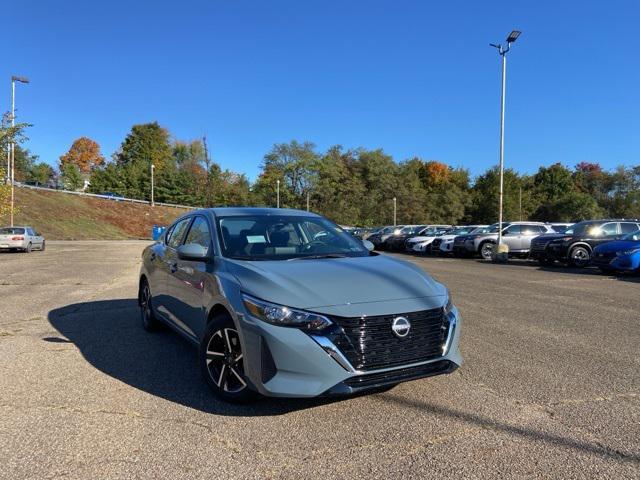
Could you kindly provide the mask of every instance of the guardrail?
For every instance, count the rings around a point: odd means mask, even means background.
[[[15,187],[24,188],[61,193],[98,198],[115,201],[127,202],[151,205],[151,201],[130,198],[122,197],[115,197],[107,195],[90,193],[78,191],[73,191],[28,185],[15,183]],[[153,206],[159,206],[193,210],[201,207],[197,207],[159,202],[154,202]]]

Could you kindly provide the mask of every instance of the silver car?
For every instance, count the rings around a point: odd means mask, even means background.
[[[34,249],[45,251],[46,243],[44,237],[37,232],[34,228],[27,226],[15,226],[13,227],[6,227],[0,228],[0,251],[18,250],[19,251],[30,252]]]
[[[508,245],[509,249],[509,255],[514,255],[527,256],[529,252],[532,239],[538,236],[549,233],[554,233],[553,228],[548,224],[540,222],[519,221],[517,222],[503,222],[502,227],[502,242]],[[493,249],[497,242],[500,228],[498,223],[489,226],[485,232],[458,236],[454,239],[454,253],[458,245],[462,245],[462,251],[468,255],[478,254],[482,258],[487,260],[492,258]]]
[[[165,231],[160,240],[144,249],[139,281],[139,302],[143,327],[151,332],[161,323],[169,326],[199,347],[198,363],[205,380],[216,395],[227,401],[243,402],[260,395],[286,397],[308,397],[349,394],[362,391],[387,389],[401,382],[452,372],[463,362],[458,348],[461,319],[447,289],[415,265],[370,251],[372,244],[355,239],[335,224],[318,215],[296,210],[248,208],[216,208],[191,212],[179,219]]]

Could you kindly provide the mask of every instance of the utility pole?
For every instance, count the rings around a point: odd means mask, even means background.
[[[151,207],[154,207],[154,172],[155,166],[152,162],[151,167]]]
[[[520,187],[519,190],[519,205],[520,221],[522,221],[522,187]]]
[[[278,178],[277,183],[277,208],[280,208],[280,181]]]
[[[497,48],[502,59],[502,76],[501,99],[500,128],[500,151],[499,170],[499,218],[498,241],[498,245],[501,245],[502,241],[503,211],[504,183],[504,130],[505,108],[506,84],[506,54],[509,52],[511,44],[516,40],[522,32],[515,30],[513,30],[506,39],[507,45],[505,49],[501,44],[490,44],[490,46]]]
[[[397,198],[395,197],[393,197],[393,216],[394,226],[398,225],[397,224]]]
[[[211,171],[210,173],[211,162],[209,157],[207,141],[206,135],[203,135],[202,141],[204,150],[204,159],[206,171],[206,176],[205,188],[206,190],[205,195],[206,207],[213,207],[213,196],[211,190]]]
[[[12,136],[9,149],[10,151],[10,168],[7,170],[10,171],[11,195],[10,218],[10,226],[14,227],[14,209],[15,201],[14,197],[15,181],[15,145],[13,138],[14,133],[13,130],[15,126],[15,83],[18,82],[26,84],[30,81],[25,77],[11,76],[12,90],[12,101],[11,120]]]

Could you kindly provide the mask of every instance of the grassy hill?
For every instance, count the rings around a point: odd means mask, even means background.
[[[39,191],[18,187],[15,192],[16,198],[16,206],[19,210],[14,223],[18,225],[29,225],[35,227],[48,239],[70,240],[143,239],[151,238],[152,225],[167,225],[187,210],[173,208],[131,203],[73,195],[57,192]],[[1,218],[0,223],[8,225],[8,218]]]

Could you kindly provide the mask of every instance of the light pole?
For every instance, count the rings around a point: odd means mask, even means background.
[[[153,208],[154,204],[154,172],[155,166],[152,162],[151,164],[151,169],[150,167],[151,173],[151,205]]]
[[[280,208],[280,181],[278,178],[277,183],[277,208]]]
[[[393,214],[394,226],[398,225],[397,224],[397,198],[395,197],[393,197]]]
[[[513,30],[506,39],[507,45],[505,49],[501,44],[490,44],[490,46],[497,48],[502,59],[502,77],[501,100],[500,133],[500,151],[499,155],[500,159],[499,174],[499,217],[498,240],[498,245],[501,245],[502,241],[503,207],[504,185],[504,128],[505,106],[506,82],[506,54],[509,52],[511,44],[514,43],[521,33],[521,31]]]
[[[15,126],[15,83],[18,82],[26,84],[30,81],[25,77],[13,76],[11,77],[12,89],[12,107],[11,118],[12,136],[10,144],[8,147],[8,173],[10,170],[11,196],[10,221],[10,226],[14,227],[14,194],[15,172],[15,145],[13,141],[13,129]]]

